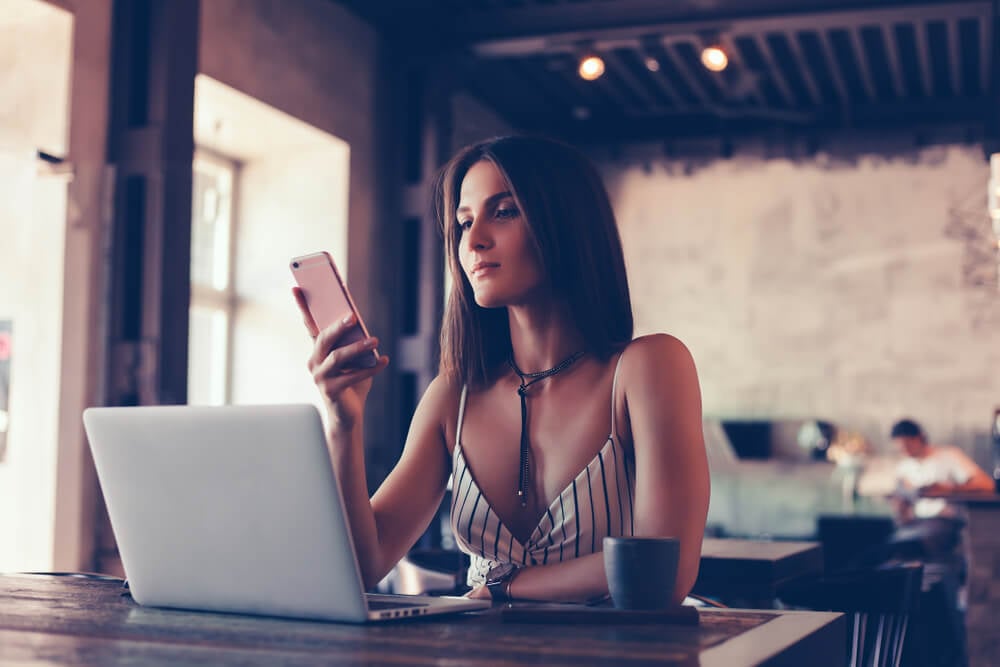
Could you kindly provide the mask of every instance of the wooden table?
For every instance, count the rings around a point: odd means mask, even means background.
[[[703,543],[699,574],[693,590],[696,594],[728,600],[738,599],[751,601],[754,606],[768,606],[782,585],[799,577],[822,574],[823,568],[822,547],[816,542],[764,541],[706,538]]]
[[[845,621],[841,614],[818,612],[700,610],[700,625],[572,625],[504,623],[496,610],[458,616],[434,617],[367,626],[157,609],[139,606],[123,593],[119,581],[12,574],[0,577],[0,663],[92,664],[281,665],[333,664],[344,665],[568,665],[572,666],[670,664],[712,666],[767,665],[843,665],[845,661]]]

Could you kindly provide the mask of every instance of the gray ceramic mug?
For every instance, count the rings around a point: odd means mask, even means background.
[[[675,588],[679,557],[680,541],[676,538],[638,537],[605,537],[603,541],[604,564],[610,593],[616,608],[645,610],[670,608]]]

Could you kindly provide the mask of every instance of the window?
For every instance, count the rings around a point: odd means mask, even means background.
[[[220,405],[229,402],[231,394],[230,384],[231,344],[236,299],[233,276],[233,250],[235,234],[234,193],[238,169],[237,164],[214,153],[200,149],[196,151],[193,167],[191,261],[191,297],[189,333],[188,402],[192,404]]]

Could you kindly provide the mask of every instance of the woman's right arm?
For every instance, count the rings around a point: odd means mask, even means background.
[[[373,377],[388,364],[385,357],[372,369],[344,371],[344,363],[371,350],[361,341],[340,348],[336,343],[352,324],[340,321],[323,331],[317,331],[299,292],[296,288],[295,294],[307,326],[316,342],[309,366],[328,412],[327,439],[333,464],[342,492],[365,588],[376,585],[406,553],[426,529],[440,505],[450,471],[443,425],[454,393],[443,379],[437,377],[428,388],[414,414],[401,458],[373,497],[369,499],[365,468],[363,425],[363,410]]]
[[[438,377],[431,383],[415,411],[401,457],[374,495],[369,499],[365,471],[362,430],[360,424],[348,434],[331,432],[328,437],[335,471],[341,484],[365,588],[371,588],[381,580],[408,551],[427,528],[440,506],[450,471],[441,417],[447,400],[446,383]]]

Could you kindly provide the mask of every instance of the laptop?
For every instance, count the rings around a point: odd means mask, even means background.
[[[490,601],[463,598],[365,594],[339,486],[333,473],[319,413],[313,405],[211,407],[181,406],[90,408],[83,413],[83,420],[132,597],[140,605],[359,623],[489,608]]]

